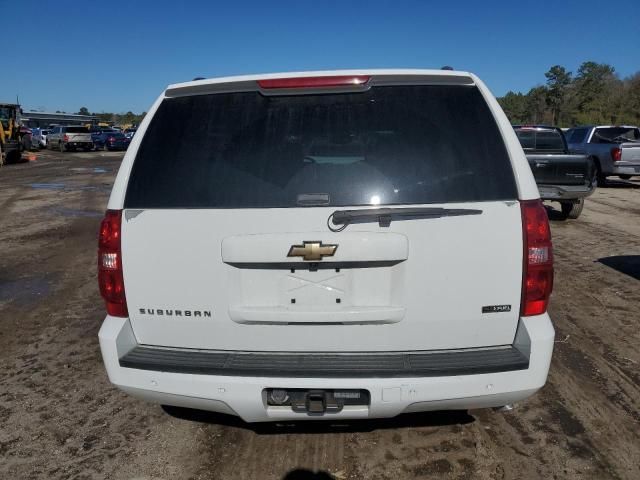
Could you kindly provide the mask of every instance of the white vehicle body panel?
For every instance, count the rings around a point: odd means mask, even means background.
[[[65,133],[65,134],[68,138],[67,142],[77,142],[90,143],[92,142],[91,135],[90,133]]]
[[[489,202],[463,205],[483,209],[483,215],[393,222],[384,234],[376,223],[350,226],[346,232],[329,233],[324,225],[333,208],[298,208],[272,209],[267,215],[262,209],[179,210],[146,210],[123,222],[123,263],[128,305],[134,331],[141,344],[166,345],[187,348],[216,348],[226,350],[295,350],[368,351],[441,349],[510,344],[517,328],[522,276],[522,232],[518,203]],[[237,268],[230,264],[239,260],[261,263],[286,262],[289,247],[308,239],[339,245],[331,262],[353,262],[367,260],[399,261],[390,267],[335,269],[308,272],[299,258],[300,270],[269,268]],[[212,311],[212,317],[167,316],[167,310]],[[510,312],[482,314],[482,306],[511,305]],[[272,323],[316,323],[309,325],[283,327]],[[361,248],[367,242],[392,248]],[[334,325],[344,321],[358,325]],[[300,233],[290,232],[293,226]]]

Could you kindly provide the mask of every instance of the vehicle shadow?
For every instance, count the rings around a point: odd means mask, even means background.
[[[602,186],[598,185],[597,189],[598,188],[621,188],[640,189],[640,183],[636,182],[638,181],[607,178],[606,184]]]
[[[320,471],[314,472],[310,470],[304,469],[296,469],[287,473],[281,480],[334,480],[337,478],[325,471]]]
[[[603,257],[597,260],[596,261],[627,275],[637,280],[640,280],[640,255],[624,255],[620,256]]]
[[[377,430],[405,428],[428,427],[433,427],[470,424],[476,419],[465,410],[439,411],[403,414],[393,418],[361,420],[345,420],[299,421],[248,423],[236,416],[187,408],[163,405],[162,409],[169,415],[182,420],[233,427],[252,431],[261,435],[284,434],[312,434],[345,432],[349,433],[364,432],[371,432]]]
[[[567,221],[567,216],[563,215],[561,211],[556,209],[552,206],[548,204],[544,204],[544,206],[547,212],[548,218],[551,221],[558,221],[562,222]]]
[[[6,160],[2,163],[0,165],[4,167],[13,165],[17,165],[27,163],[29,162],[29,159],[27,155],[23,154],[19,159],[14,159]]]

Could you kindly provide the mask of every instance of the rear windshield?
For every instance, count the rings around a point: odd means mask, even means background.
[[[264,96],[258,92],[202,95],[165,99],[154,116],[145,134],[133,165],[125,201],[125,208],[256,208],[324,205],[331,206],[388,205],[484,201],[516,199],[517,191],[510,161],[493,116],[477,88],[466,86],[379,86],[365,92],[287,96]]]
[[[640,140],[640,129],[633,127],[606,127],[604,128],[597,128],[592,137],[591,143],[614,143],[635,142]]]
[[[516,129],[516,133],[524,150],[549,151],[564,151],[565,147],[562,132],[555,130],[544,130],[522,129]]]
[[[65,127],[65,131],[68,133],[89,133],[89,130],[85,127]]]

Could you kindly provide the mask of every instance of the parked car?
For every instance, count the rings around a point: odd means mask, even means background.
[[[472,73],[435,70],[357,70],[224,78],[170,85],[141,124],[138,142],[122,161],[100,229],[98,281],[108,311],[98,337],[109,380],[128,393],[150,401],[233,414],[249,421],[393,417],[404,412],[503,406],[527,398],[545,384],[554,344],[554,329],[546,309],[553,281],[552,250],[548,219],[533,176],[511,125],[488,88]]]
[[[104,131],[97,135],[92,136],[96,149],[113,150],[126,150],[130,143],[130,139],[125,137],[123,133],[115,131]]]
[[[585,154],[592,158],[596,165],[599,185],[604,185],[607,177],[616,175],[625,180],[635,175],[640,175],[640,129],[635,126],[580,126],[571,129],[566,133],[569,150],[573,153]]]
[[[135,134],[137,130],[137,128],[129,128],[124,131],[124,134],[127,138],[132,139]]]
[[[92,129],[91,134],[92,140],[96,149],[103,149],[106,139],[109,135],[117,133],[116,131],[110,128],[103,128],[99,127]]]
[[[47,144],[47,138],[49,131],[48,129],[38,128],[32,128],[32,143],[34,146],[34,148],[45,148]]]
[[[543,125],[523,126],[515,125],[514,129],[523,148],[539,189],[541,199],[560,202],[562,214],[567,218],[575,219],[579,217],[584,205],[584,199],[594,192],[597,184],[595,164],[591,158],[582,154],[569,154],[565,138],[562,130],[556,127]]]
[[[40,129],[40,133],[39,146],[42,148],[46,148],[48,139],[48,134],[49,136],[50,130],[48,129]]]
[[[56,126],[51,131],[47,137],[47,146],[51,149],[57,149],[62,152],[70,150],[82,149],[86,151],[93,149],[93,144],[89,130],[89,129],[84,126]]]

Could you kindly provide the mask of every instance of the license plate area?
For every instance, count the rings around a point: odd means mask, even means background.
[[[333,309],[340,305],[351,305],[350,288],[352,281],[352,271],[338,268],[334,269],[314,269],[311,265],[306,269],[292,269],[280,273],[279,286],[279,304],[288,306],[289,308],[322,307]]]
[[[345,406],[369,406],[370,402],[370,395],[369,391],[362,389],[288,389],[268,388],[264,390],[266,397],[266,402],[268,407],[290,407],[295,413],[303,413],[312,416],[321,416],[327,413],[337,413],[342,411]]]

